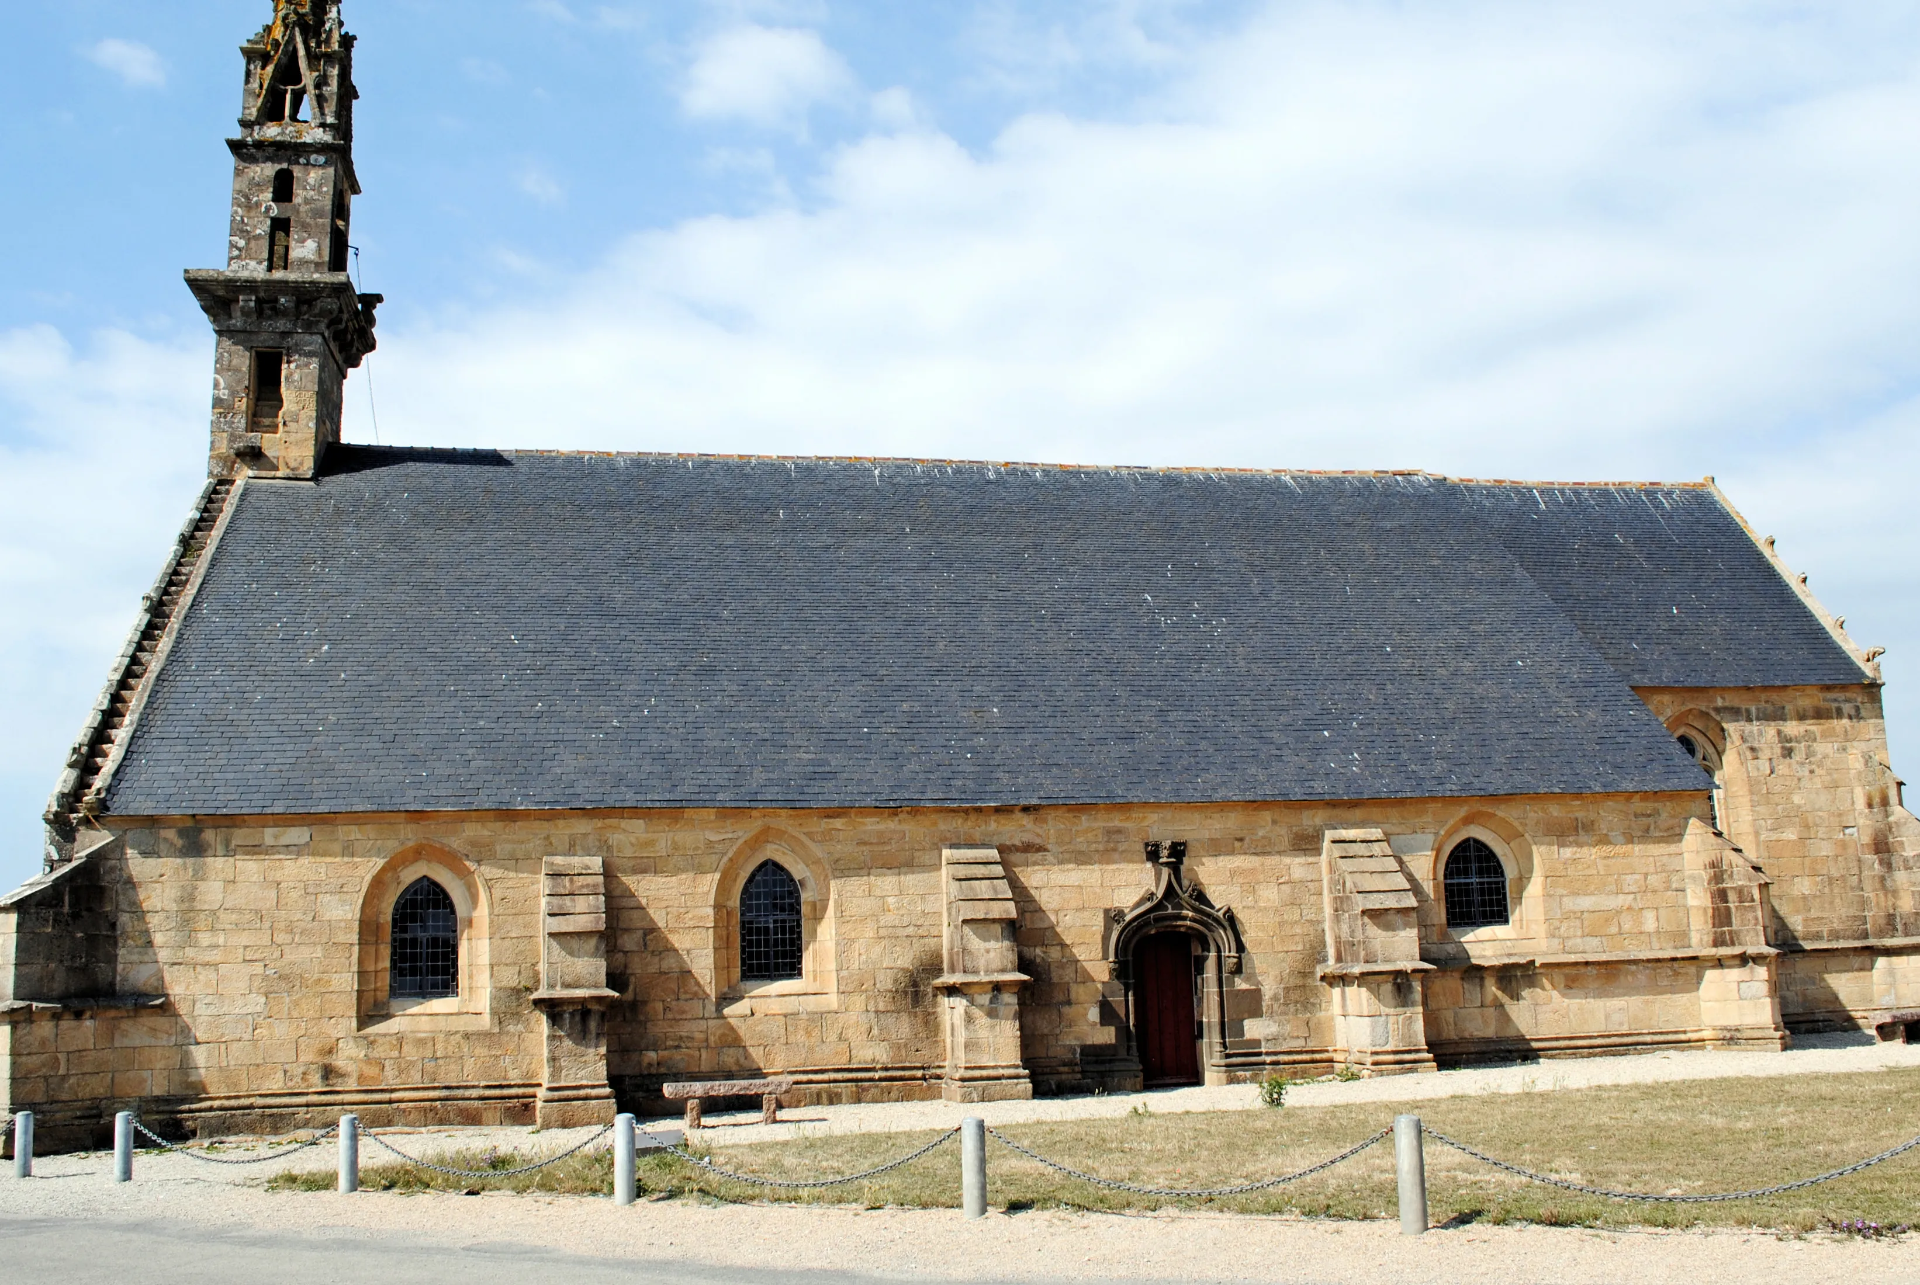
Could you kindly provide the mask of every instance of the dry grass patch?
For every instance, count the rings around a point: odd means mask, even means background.
[[[1588,1185],[1691,1195],[1778,1184],[1852,1163],[1920,1134],[1920,1071],[1892,1070],[1851,1075],[1703,1081],[1444,1099],[1411,1105],[1429,1126],[1516,1164]],[[1003,1132],[1045,1156],[1096,1175],[1147,1185],[1214,1187],[1269,1177],[1318,1162],[1391,1123],[1393,1103],[1204,1114],[1156,1115],[1005,1126]],[[1518,1222],[1591,1226],[1733,1225],[1808,1231],[1854,1220],[1887,1225],[1920,1223],[1920,1148],[1870,1170],[1820,1186],[1757,1200],[1705,1205],[1644,1204],[1577,1195],[1503,1173],[1428,1140],[1430,1210],[1435,1223]],[[989,1139],[990,1200],[1005,1208],[1066,1207],[1111,1211],[1188,1208],[1349,1218],[1391,1217],[1395,1207],[1390,1144],[1384,1142],[1334,1170],[1276,1189],[1223,1198],[1155,1197],[1098,1188],[1049,1171]],[[944,1207],[958,1204],[958,1146],[949,1145],[899,1170],[849,1186],[800,1191],[762,1188],[721,1178],[659,1153],[641,1157],[640,1183],[648,1193],[877,1206]],[[862,1170],[909,1152],[936,1136],[925,1133],[808,1137],[793,1142],[730,1146],[709,1138],[713,1162],[768,1178],[811,1179]],[[457,1180],[402,1166],[368,1166],[361,1179],[367,1188],[573,1191],[600,1194],[610,1191],[611,1158],[603,1150],[518,1179]],[[332,1174],[282,1176],[275,1187],[330,1187]],[[469,1152],[451,1163],[478,1168],[481,1157]],[[509,1168],[527,1158],[502,1156],[493,1167]]]

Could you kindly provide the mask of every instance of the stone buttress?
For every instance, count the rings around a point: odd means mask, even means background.
[[[537,1101],[537,1123],[542,1127],[566,1127],[610,1123],[615,1115],[614,1095],[607,1078],[607,1007],[618,995],[607,986],[607,910],[603,858],[596,856],[549,856],[543,862],[543,986],[530,999],[546,1016],[544,1075]]]
[[[954,1101],[973,1102],[1033,1097],[1032,1082],[1022,1059],[1019,990],[1032,979],[1018,969],[1016,938],[1018,914],[997,847],[946,847],[941,854],[944,898],[944,972],[933,984],[942,997],[946,1058],[942,1097]]]
[[[1327,962],[1319,974],[1332,991],[1333,1055],[1340,1064],[1369,1073],[1434,1070],[1436,1061],[1426,1045],[1423,989],[1418,975],[1434,967],[1421,960],[1417,902],[1410,879],[1384,832],[1377,829],[1327,830],[1322,844]]]

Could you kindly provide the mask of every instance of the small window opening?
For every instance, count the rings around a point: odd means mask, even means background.
[[[408,887],[395,902],[392,919],[389,995],[398,998],[438,998],[458,995],[458,916],[449,893],[436,882],[423,876]]]
[[[306,95],[304,82],[297,60],[289,59],[284,62],[267,89],[264,107],[264,119],[267,123],[302,122],[306,121],[305,108]]]
[[[1443,879],[1448,926],[1455,930],[1506,924],[1510,921],[1506,870],[1490,846],[1480,839],[1468,837],[1452,848],[1445,864]]]
[[[272,218],[269,225],[268,270],[272,272],[281,272],[289,270],[291,246],[291,220],[287,218]]]
[[[1711,821],[1716,830],[1723,830],[1721,803],[1721,791],[1722,785],[1719,758],[1711,743],[1693,734],[1683,733],[1676,738],[1679,745],[1707,775],[1710,781],[1709,800]]]
[[[283,390],[284,355],[281,351],[261,350],[253,353],[251,431],[266,434],[277,432],[284,403]]]
[[[332,219],[329,255],[329,272],[345,272],[348,266],[349,240],[348,209],[345,190],[338,190],[335,196]]]
[[[791,980],[802,976],[802,906],[799,885],[792,875],[776,861],[766,859],[752,872],[743,889],[740,901],[740,975],[743,981]]]
[[[288,204],[295,200],[295,177],[292,168],[281,168],[276,173],[273,180],[272,199],[276,204]]]

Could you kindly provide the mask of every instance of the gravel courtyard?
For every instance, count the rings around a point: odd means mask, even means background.
[[[140,1155],[133,1185],[115,1187],[103,1154],[40,1157],[33,1181],[0,1177],[0,1230],[13,1264],[61,1279],[169,1279],[150,1256],[174,1246],[187,1264],[204,1248],[194,1280],[256,1279],[262,1245],[280,1246],[275,1275],[290,1280],[359,1278],[365,1254],[396,1255],[394,1280],[418,1279],[405,1264],[430,1263],[480,1285],[502,1261],[521,1272],[545,1263],[591,1282],[609,1263],[625,1264],[631,1280],[801,1280],[808,1272],[920,1281],[1164,1280],[1345,1282],[1741,1282],[1789,1273],[1804,1278],[1920,1282],[1920,1250],[1914,1238],[1875,1242],[1743,1232],[1630,1232],[1474,1225],[1403,1239],[1394,1224],[1200,1213],[1114,1215],[1048,1211],[994,1214],[971,1225],[951,1210],[866,1210],[673,1200],[620,1209],[603,1199],[517,1195],[269,1193],[262,1186],[269,1172],[331,1165],[328,1145],[233,1169],[172,1155]],[[1460,1094],[1503,1093],[1741,1075],[1796,1075],[1920,1066],[1920,1048],[1832,1038],[1784,1054],[1678,1053],[1299,1086],[1288,1099],[1301,1104],[1400,1103]],[[769,1141],[803,1131],[854,1132],[925,1129],[976,1110],[945,1103],[798,1110],[792,1123],[719,1128],[713,1141]],[[480,1144],[557,1152],[585,1134],[518,1130],[440,1130],[386,1134],[415,1154]],[[1133,1097],[993,1104],[980,1112],[998,1124],[1127,1112]],[[1245,1109],[1254,1091],[1238,1086],[1145,1095],[1155,1113]],[[241,1141],[229,1157],[262,1154]]]

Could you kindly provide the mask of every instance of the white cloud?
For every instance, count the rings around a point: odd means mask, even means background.
[[[1062,82],[1109,70],[1157,69],[1177,64],[1192,36],[1184,21],[1188,12],[1204,8],[1194,0],[1085,0],[1073,6],[1036,5],[1022,0],[980,0],[968,12],[964,39],[972,76],[1006,91],[1036,96],[1058,87]]]
[[[149,586],[204,477],[212,340],[180,345],[157,344],[120,332],[105,332],[79,352],[49,326],[0,332],[0,603],[0,708],[6,709],[8,734],[0,740],[0,882],[10,886],[38,869],[41,813],[66,755]]]
[[[846,97],[856,84],[845,62],[813,30],[741,23],[712,34],[698,45],[680,95],[681,109],[695,119],[737,120],[768,128],[792,128],[803,124],[807,111],[816,104]]]
[[[505,86],[511,82],[511,75],[502,65],[492,60],[472,57],[460,59],[460,66],[464,75],[472,82],[489,87]]]
[[[393,336],[392,352],[434,368],[422,388],[468,387],[476,422],[509,438],[528,421],[512,387],[560,335],[569,347],[659,355],[595,364],[600,373],[568,384],[569,415],[543,417],[561,435],[631,436],[635,404],[672,409],[673,422],[735,437],[844,449],[1321,465],[1417,463],[1469,471],[1694,474],[1824,416],[1865,414],[1914,370],[1920,296],[1900,285],[1920,269],[1920,174],[1898,161],[1920,143],[1920,75],[1871,72],[1818,84],[1769,83],[1770,96],[1739,112],[1715,101],[1757,87],[1728,82],[1719,59],[1754,33],[1723,31],[1688,57],[1653,33],[1606,33],[1571,19],[1503,32],[1469,22],[1290,8],[1232,39],[1194,52],[1185,78],[1145,119],[1118,125],[1037,113],[1017,121],[981,156],[936,133],[877,134],[839,152],[816,181],[813,211],[698,220],[638,237],[564,298],[479,320],[472,334]],[[475,383],[441,377],[473,353]]]
[[[547,206],[557,206],[565,203],[566,192],[559,182],[543,167],[536,164],[530,164],[521,168],[514,181],[520,190],[538,203]]]
[[[130,88],[162,88],[166,82],[165,66],[159,54],[145,44],[114,38],[106,38],[85,50],[85,56],[96,65],[115,74]]]
[[[875,126],[884,130],[902,130],[914,128],[923,123],[922,116],[910,91],[903,87],[894,86],[873,94],[868,102]]]

